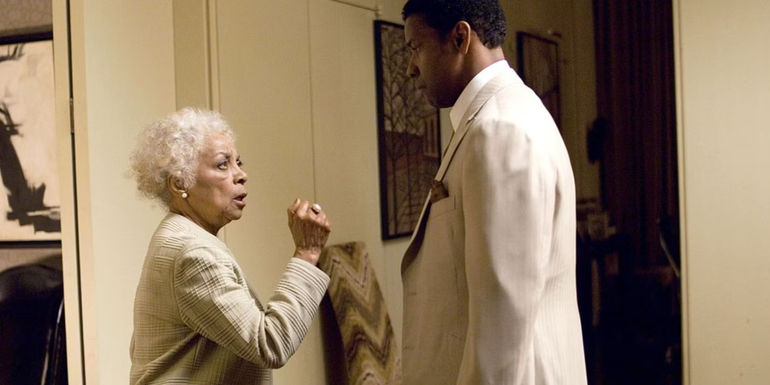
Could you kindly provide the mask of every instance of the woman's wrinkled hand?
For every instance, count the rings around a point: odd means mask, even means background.
[[[295,250],[294,257],[302,259],[314,265],[318,262],[321,252],[327,241],[331,229],[331,225],[325,213],[321,210],[315,212],[311,207],[311,203],[307,201],[297,198],[287,210],[289,227],[293,237],[295,245]]]

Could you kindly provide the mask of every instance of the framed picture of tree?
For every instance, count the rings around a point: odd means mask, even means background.
[[[51,36],[50,32],[19,36],[5,36],[0,39],[0,176],[3,186],[3,193],[0,197],[0,242],[29,241],[55,241],[60,239],[60,209],[54,107],[53,50]]]
[[[374,25],[377,95],[378,139],[380,183],[381,221],[382,239],[390,239],[410,235],[415,227],[441,159],[440,148],[440,126],[439,110],[429,104],[412,79],[406,73],[411,54],[405,43],[403,25],[377,20]]]

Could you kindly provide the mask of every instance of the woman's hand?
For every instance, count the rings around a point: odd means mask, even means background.
[[[294,257],[300,258],[314,265],[317,263],[322,250],[328,239],[328,236],[331,230],[331,225],[324,212],[320,210],[317,212],[311,209],[311,205],[308,201],[300,200],[298,197],[287,210],[289,227],[293,237],[295,245],[295,250]]]

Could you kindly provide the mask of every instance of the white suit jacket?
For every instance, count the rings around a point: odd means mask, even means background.
[[[436,178],[443,181],[449,196],[434,203],[427,202],[402,262],[404,297],[403,369],[405,385],[452,385],[586,384],[586,373],[576,291],[575,263],[576,253],[576,215],[574,178],[566,149],[556,125],[538,97],[521,80],[511,68],[486,84],[475,98],[449,144]]]

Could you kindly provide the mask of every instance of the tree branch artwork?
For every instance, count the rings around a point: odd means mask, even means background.
[[[375,20],[375,31],[378,103],[378,139],[380,163],[380,177],[382,232],[383,239],[390,239],[411,234],[416,224],[430,187],[430,183],[438,169],[440,163],[439,110],[430,105],[411,79],[406,73],[410,52],[405,44],[403,27],[397,24]]]

